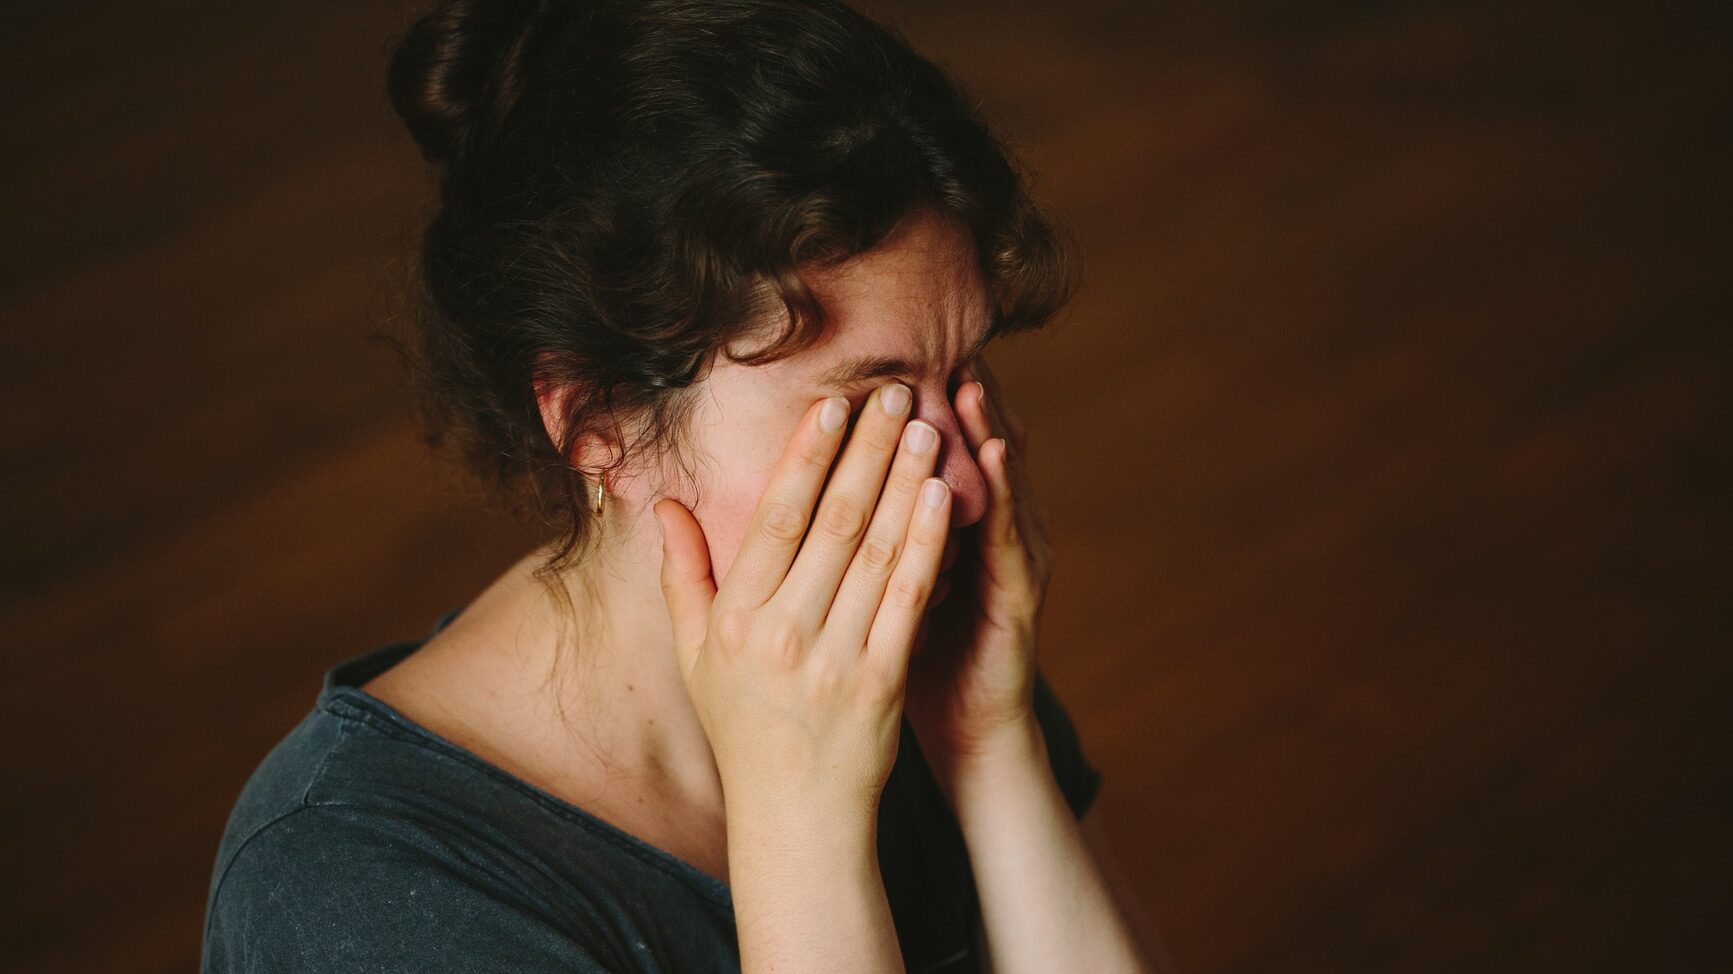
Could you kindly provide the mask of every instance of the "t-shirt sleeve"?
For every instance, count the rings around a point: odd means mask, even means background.
[[[1082,818],[1092,803],[1102,783],[1103,776],[1085,755],[1079,735],[1071,719],[1052,688],[1037,668],[1034,695],[1035,716],[1044,733],[1050,761],[1057,783],[1077,817]]]
[[[377,974],[499,971],[597,974],[625,970],[600,934],[587,940],[568,916],[554,916],[462,842],[440,840],[422,828],[402,828],[387,817],[342,806],[317,805],[295,811],[252,836],[228,864],[212,894],[206,925],[202,974],[325,974],[338,971]]]

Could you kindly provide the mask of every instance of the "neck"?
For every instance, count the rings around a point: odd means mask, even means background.
[[[694,801],[721,803],[720,781],[710,744],[690,700],[681,674],[660,582],[660,541],[653,522],[644,530],[645,517],[623,526],[609,519],[604,535],[605,543],[553,581],[554,590],[528,574],[551,550],[542,548],[517,565],[536,594],[531,610],[553,658],[549,690],[565,713],[591,715],[585,723],[596,728],[597,746],[612,764],[645,774]]]
[[[713,754],[680,675],[667,611],[661,595],[659,542],[655,529],[621,532],[611,518],[601,544],[577,565],[545,580],[534,574],[553,549],[545,545],[522,558],[479,595],[422,650],[368,684],[366,689],[502,766],[578,803],[595,794],[597,782],[630,779],[629,791],[665,807],[720,812],[723,796]]]

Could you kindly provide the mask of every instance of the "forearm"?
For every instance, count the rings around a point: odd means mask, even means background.
[[[1040,728],[1032,722],[1025,732],[1010,736],[990,754],[976,759],[972,767],[949,771],[947,789],[963,832],[982,906],[984,927],[996,974],[1074,970],[1153,973],[1159,966],[1143,951],[1114,900],[1100,868],[1086,846],[1078,822],[1053,776]]]
[[[786,806],[766,807],[743,804],[727,808],[728,866],[743,974],[818,971],[902,974],[904,966],[878,863],[875,819]]]

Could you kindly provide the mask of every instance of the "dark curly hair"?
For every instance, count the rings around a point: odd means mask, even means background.
[[[419,268],[418,336],[395,346],[410,359],[429,445],[455,448],[510,512],[564,531],[563,542],[538,575],[568,565],[592,533],[584,486],[643,450],[676,457],[693,398],[688,394],[711,355],[786,312],[788,325],[767,348],[732,360],[753,366],[787,357],[821,338],[825,314],[796,271],[804,265],[829,266],[871,249],[913,208],[933,206],[968,230],[995,302],[995,335],[1041,327],[1069,300],[1077,285],[1072,238],[1030,202],[1022,169],[958,87],[896,32],[833,0],[461,0],[441,4],[408,27],[389,62],[388,83],[394,107],[439,175],[439,206],[425,232]],[[605,470],[577,471],[570,460],[580,434],[602,430],[623,451]],[[553,443],[538,406],[536,386],[544,381],[568,386],[561,443]],[[628,424],[640,433],[630,445],[620,439]]]

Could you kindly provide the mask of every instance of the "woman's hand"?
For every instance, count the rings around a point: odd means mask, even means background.
[[[903,965],[876,854],[878,804],[898,751],[908,662],[949,532],[951,496],[944,481],[929,476],[937,459],[937,432],[925,422],[906,422],[912,395],[894,382],[871,395],[828,484],[825,479],[844,435],[848,401],[833,397],[809,409],[774,470],[724,584],[716,589],[702,527],[681,503],[666,498],[653,505],[664,534],[662,580],[683,681],[713,750],[723,788],[730,887],[743,973],[798,970],[902,972]]]
[[[828,485],[824,481],[843,438],[849,403],[835,397],[810,408],[777,464],[721,590],[714,585],[703,530],[683,504],[666,498],[653,506],[664,531],[663,591],[671,616],[681,672],[718,764],[732,833],[737,813],[795,818],[794,808],[832,829],[872,832],[878,800],[896,757],[910,653],[936,578],[949,530],[951,499],[947,484],[933,476],[938,434],[928,423],[908,420],[910,393],[893,382],[869,396]]]
[[[953,569],[955,593],[930,614],[912,662],[906,707],[923,752],[958,817],[980,901],[989,967],[1004,972],[1067,970],[1150,972],[1170,969],[1158,963],[1159,945],[1139,942],[1124,901],[1117,898],[1052,770],[1033,707],[1037,629],[1053,565],[1046,517],[1031,489],[1024,464],[1026,433],[984,361],[977,357],[957,394],[956,411],[988,485],[988,510],[974,532],[963,533],[963,548]]]
[[[981,522],[960,536],[963,547],[936,597],[946,600],[928,613],[911,666],[905,707],[924,754],[943,790],[955,801],[956,784],[993,753],[1026,754],[1029,740],[1041,738],[1033,708],[1037,632],[1053,564],[1046,517],[1029,484],[1023,460],[1027,435],[982,357],[977,357],[964,373],[967,379],[957,393],[955,410],[987,484],[988,508]]]

